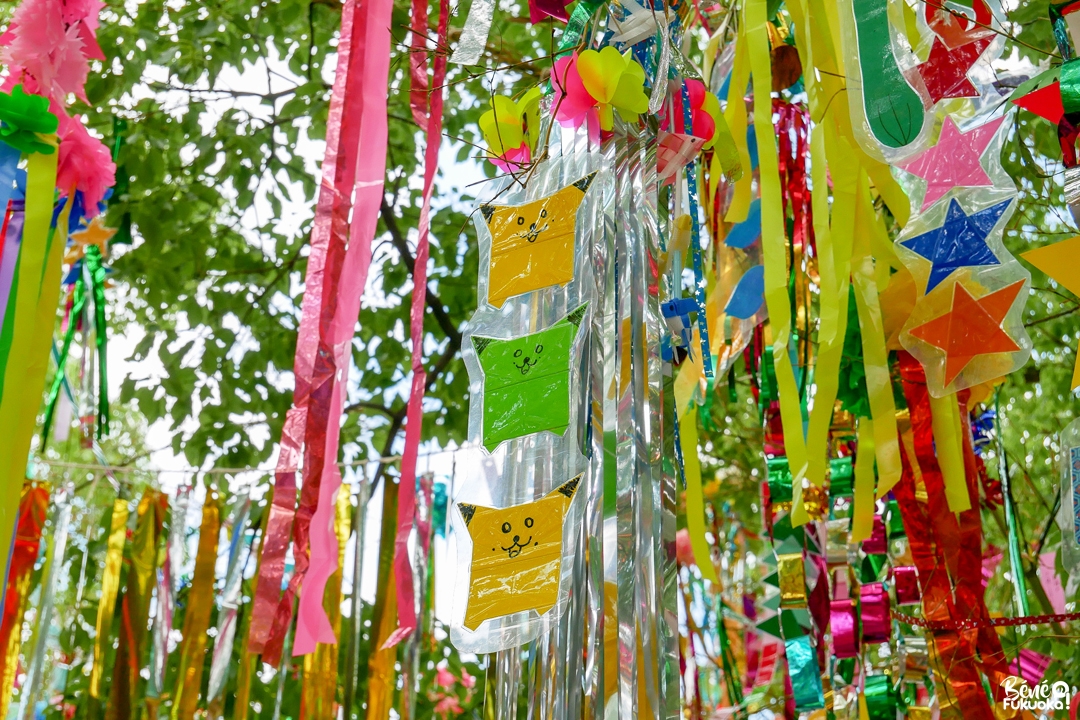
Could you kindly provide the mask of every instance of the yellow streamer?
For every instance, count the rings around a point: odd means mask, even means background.
[[[953,393],[940,398],[928,397],[932,415],[932,426],[936,453],[943,478],[948,506],[952,512],[957,513],[972,509],[967,486],[961,438],[962,428],[959,415],[957,395]]]
[[[900,479],[902,471],[895,415],[896,411],[877,286],[875,279],[874,260],[870,254],[869,241],[876,218],[869,191],[859,193],[856,217],[855,242],[853,248],[852,275],[862,339],[863,357],[870,408],[873,419],[875,445],[879,483],[877,497],[883,497]]]
[[[682,414],[679,420],[680,440],[682,450],[686,488],[687,527],[696,562],[703,578],[713,583],[719,583],[706,537],[704,501],[698,449],[698,437],[697,418],[692,405],[687,408],[681,409]]]
[[[337,716],[335,710],[335,699],[339,648],[337,644],[317,643],[315,652],[304,656],[303,668],[304,674],[301,716],[309,720],[335,720]],[[341,568],[351,527],[350,485],[341,484],[335,506],[335,532],[339,545],[337,570],[328,579],[324,596],[324,608],[331,623],[336,637],[340,637],[341,603]]]
[[[753,79],[755,133],[758,147],[762,212],[762,248],[765,271],[765,298],[769,313],[773,339],[772,348],[786,452],[792,475],[793,488],[800,488],[798,501],[793,504],[791,517],[794,525],[801,525],[809,519],[801,499],[801,485],[806,476],[806,449],[798,386],[795,379],[788,348],[791,331],[791,314],[788,295],[787,242],[785,233],[778,165],[776,137],[772,122],[770,45],[767,27],[766,0],[749,0],[746,4],[746,37]]]
[[[860,542],[870,538],[873,529],[875,473],[875,442],[874,423],[871,419],[863,417],[857,421],[857,443],[858,450],[854,471],[854,490],[850,542]]]
[[[251,679],[256,659],[249,650],[247,642],[242,641],[239,662],[234,710],[234,720],[246,720],[250,706],[250,695]],[[270,513],[269,509],[273,507],[273,487],[272,484],[265,500],[265,509],[261,518],[259,539],[254,554],[257,559],[253,578],[260,577],[263,543],[265,536]],[[247,638],[250,628],[252,603],[247,603],[239,638]]]
[[[47,155],[36,153],[28,156],[25,219],[18,271],[18,293],[9,300],[9,310],[14,313],[13,335],[6,369],[2,379],[3,395],[0,403],[0,471],[0,548],[10,547],[14,531],[29,451],[49,362],[48,345],[52,336],[58,303],[63,242],[49,243],[58,153]]]
[[[745,170],[742,177],[734,185],[734,192],[731,204],[724,219],[730,223],[738,223],[747,219],[751,202],[751,193],[753,177],[747,140],[748,121],[745,94],[750,75],[750,69],[747,59],[745,29],[740,26],[738,34],[724,117],[730,130],[742,166]],[[768,126],[771,127],[771,106]]]
[[[397,653],[396,647],[385,649],[384,644],[395,628],[397,615],[397,598],[393,589],[395,585],[394,572],[391,568],[385,592],[385,602],[380,624],[377,629],[376,640],[372,647],[378,649],[373,652],[369,664],[368,710],[367,719],[372,720],[388,720],[394,692],[394,663]]]
[[[106,653],[111,646],[110,630],[112,626],[125,545],[129,512],[127,500],[118,496],[114,502],[109,536],[101,585],[102,589],[98,608],[96,626],[96,638],[93,653],[94,658],[90,679],[90,695],[93,700],[99,702],[101,698],[101,680],[104,674]]]
[[[204,506],[194,573],[183,624],[179,668],[171,720],[193,720],[197,708],[204,665],[204,658],[214,595],[214,578],[220,527],[220,514],[216,494],[209,488]]]

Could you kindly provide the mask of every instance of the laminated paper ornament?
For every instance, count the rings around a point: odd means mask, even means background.
[[[483,402],[483,445],[490,453],[504,441],[544,431],[561,435],[568,427],[570,420],[570,380],[571,350],[588,305],[582,305],[550,328],[518,338],[507,339],[473,336],[472,340],[484,377]]]
[[[960,132],[953,117],[949,116],[944,121],[938,142],[911,160],[900,165],[904,170],[926,180],[927,186],[921,208],[923,212],[955,187],[986,187],[994,184],[981,164],[981,157],[1005,118],[992,120],[966,132]]]
[[[956,199],[950,201],[945,221],[942,225],[927,232],[899,243],[903,247],[929,261],[931,265],[925,291],[929,293],[955,271],[963,267],[997,265],[1001,263],[987,243],[987,239],[1012,201],[1005,201],[979,211],[967,214]]]
[[[577,212],[597,173],[593,172],[548,196],[522,205],[504,206],[487,204],[479,206],[491,235],[491,258],[488,273],[488,304],[501,308],[508,298],[548,287],[565,285],[573,280]]]
[[[533,610],[542,616],[553,608],[557,601],[563,550],[563,528],[568,509],[583,476],[578,475],[536,501],[502,509],[459,503],[458,507],[473,545],[468,601],[463,625],[467,629],[474,632],[485,620]]]

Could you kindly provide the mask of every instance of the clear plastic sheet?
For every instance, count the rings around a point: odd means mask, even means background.
[[[1003,230],[1014,209],[1015,187],[998,160],[1006,133],[986,112],[962,120],[958,115],[938,115],[938,123],[945,126],[937,142],[955,140],[949,125],[954,123],[961,136],[970,138],[989,126],[994,130],[985,144],[966,145],[968,154],[974,153],[974,171],[981,171],[990,184],[980,179],[978,186],[959,184],[941,193],[925,212],[915,214],[896,240],[896,253],[915,279],[917,301],[900,334],[900,342],[925,367],[929,392],[935,397],[978,385],[1019,369],[1027,362],[1032,347],[1021,317],[1030,285],[1030,274],[1006,249],[1002,240]],[[953,152],[953,166],[945,155],[922,167],[922,176],[896,172],[917,211],[925,201],[926,188],[935,186],[935,179],[954,174],[959,160]],[[934,152],[936,145],[921,157]]]
[[[568,283],[541,288],[506,301],[498,309],[488,305],[489,273],[481,270],[478,293],[481,303],[464,332],[463,355],[471,381],[469,441],[476,446],[474,459],[460,464],[467,469],[464,485],[455,500],[458,505],[492,508],[494,512],[518,513],[514,508],[542,500],[558,487],[587,471],[589,438],[588,361],[596,293],[595,262],[606,254],[594,246],[602,241],[603,214],[612,201],[612,181],[601,156],[587,152],[571,152],[564,156],[559,152],[560,134],[556,128],[550,154],[555,157],[533,168],[524,185],[508,177],[492,188],[484,204],[489,207],[521,206],[549,196],[595,173],[575,213],[573,278]],[[485,431],[486,386],[489,381],[484,357],[489,351],[504,352],[519,376],[523,364],[532,372],[539,354],[542,361],[551,343],[538,353],[530,335],[552,330],[562,322],[574,330],[569,338],[561,337],[565,330],[558,330],[558,342],[570,342],[565,387],[569,402],[561,432],[510,433],[491,444]],[[571,576],[580,573],[582,520],[587,492],[566,504],[559,531],[558,591],[551,609],[539,614],[536,608],[487,618],[471,630],[465,626],[473,573],[463,571],[471,567],[474,549],[469,529],[460,510],[451,511],[462,571],[457,576],[451,634],[452,643],[462,652],[494,652],[524,645],[556,628],[570,601]],[[484,213],[477,213],[475,220],[480,240],[480,268],[490,268],[492,253],[491,235]],[[577,137],[587,145],[588,128],[577,131],[562,130],[573,149]],[[566,320],[576,310],[577,327]],[[529,549],[519,548],[519,558],[526,559]],[[587,476],[580,481],[592,487]]]

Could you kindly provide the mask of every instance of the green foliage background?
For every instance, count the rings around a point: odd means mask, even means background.
[[[117,405],[149,422],[165,420],[173,430],[172,448],[194,465],[259,466],[267,462],[291,399],[291,371],[318,170],[304,158],[322,156],[316,142],[323,139],[340,7],[334,0],[223,0],[213,3],[108,0],[98,37],[108,60],[91,71],[85,113],[92,129],[111,142],[122,119],[119,165],[129,184],[108,213],[111,224],[130,216],[135,243],[115,253],[110,328],[141,338],[130,361],[165,367],[163,377],[126,377]],[[386,202],[380,218],[368,304],[360,312],[345,433],[347,458],[393,454],[404,419],[411,253],[418,214],[422,143],[408,107],[407,1],[395,0],[389,104],[390,138]],[[1033,612],[1045,612],[1035,570],[1038,552],[1054,548],[1060,536],[1051,522],[1056,480],[1056,433],[1076,416],[1076,396],[1068,388],[1078,340],[1077,299],[1032,268],[1034,288],[1026,318],[1035,347],[1030,365],[1006,379],[1000,397],[1002,437],[1017,504]],[[458,354],[461,327],[475,307],[476,243],[468,213],[473,188],[461,186],[445,161],[437,183],[425,347],[430,380],[423,436],[442,444],[465,439],[468,381]],[[488,49],[488,72],[450,65],[444,140],[461,161],[476,153],[476,122],[490,93],[518,93],[542,79],[550,66],[552,24],[528,25],[525,0],[500,3]],[[1011,111],[1013,127],[1001,158],[1020,188],[1020,202],[1005,241],[1013,253],[1070,236],[1075,228],[1063,205],[1061,167],[1054,128],[1027,113]],[[719,391],[703,439],[707,472],[719,472],[718,500],[727,501],[752,530],[757,528],[759,485],[764,476],[761,429],[745,383],[738,383],[735,401]],[[1005,58],[1042,63],[1056,54],[1044,0],[1018,0],[1008,16]],[[1077,652],[1070,642],[1014,636],[1012,640],[1067,662]],[[988,590],[991,609],[1014,615],[1010,588],[999,572]],[[1001,516],[987,512],[988,541],[1005,548]],[[1060,662],[1053,671],[1080,685],[1080,663]],[[451,24],[453,45],[468,7],[462,2]],[[985,458],[993,476],[999,471],[993,447]],[[124,451],[139,455],[134,441]]]

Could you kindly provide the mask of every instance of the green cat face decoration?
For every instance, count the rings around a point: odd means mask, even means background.
[[[550,328],[518,338],[508,340],[476,336],[472,339],[484,376],[483,407],[483,444],[490,453],[503,441],[547,430],[561,436],[570,423],[570,374],[572,346],[587,307],[582,305]]]

